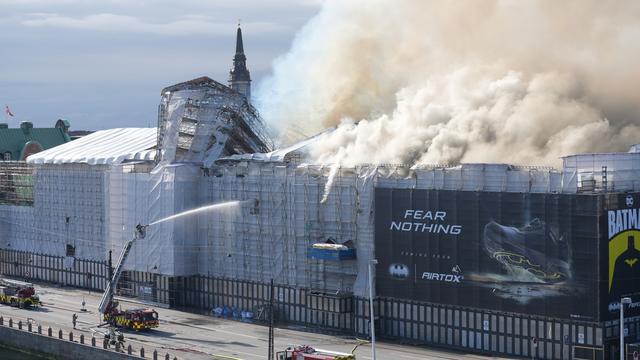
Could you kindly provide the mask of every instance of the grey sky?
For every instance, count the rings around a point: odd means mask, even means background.
[[[157,119],[157,107],[161,88],[182,81],[205,75],[225,83],[233,57],[236,23],[241,18],[248,65],[255,87],[270,70],[272,60],[287,51],[296,32],[320,8],[319,0],[243,0],[227,1],[165,0],[143,1],[111,0],[0,0],[0,105],[8,104],[16,116],[8,119],[12,127],[25,120],[32,121],[36,127],[51,126],[60,117],[70,120],[73,129],[98,129],[118,127],[154,126]]]

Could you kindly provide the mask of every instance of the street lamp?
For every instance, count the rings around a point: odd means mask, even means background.
[[[624,352],[624,304],[631,304],[632,302],[631,298],[629,297],[622,297],[620,303],[620,360],[625,360]]]
[[[373,267],[379,263],[376,259],[372,259],[369,261],[368,268],[369,292],[370,314],[370,327],[371,343],[371,347],[372,359],[376,360],[375,345],[375,340],[374,317],[373,292],[373,282],[372,277],[373,271]]]

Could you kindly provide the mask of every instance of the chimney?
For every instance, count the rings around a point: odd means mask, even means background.
[[[70,125],[68,121],[64,119],[58,119],[55,124],[55,128],[59,128],[63,130],[64,133],[68,133],[68,132]]]
[[[20,127],[25,135],[27,135],[31,134],[31,130],[33,129],[33,125],[31,122],[23,121],[25,122],[21,122]]]

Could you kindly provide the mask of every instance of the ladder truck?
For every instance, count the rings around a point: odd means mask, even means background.
[[[2,278],[4,279],[0,279],[0,303],[6,304],[17,307],[24,308],[36,307],[40,304],[40,300],[35,291],[33,284],[25,282]]]
[[[98,307],[99,311],[103,316],[103,320],[107,323],[115,327],[124,328],[139,331],[158,327],[159,323],[158,318],[158,314],[154,309],[146,308],[120,310],[118,301],[114,299],[114,295],[127,258],[133,245],[137,240],[145,238],[148,225],[137,224],[133,238],[126,242],[114,269],[112,277],[108,282]]]

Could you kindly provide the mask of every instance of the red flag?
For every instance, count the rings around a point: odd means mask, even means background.
[[[14,115],[11,111],[9,107],[7,106],[9,105],[5,105],[5,113],[9,116],[13,117]]]

